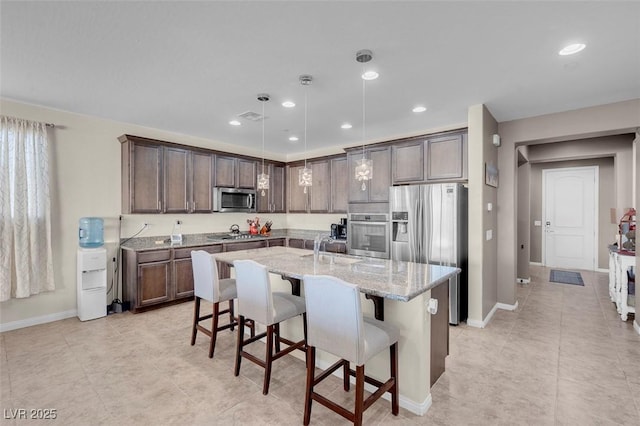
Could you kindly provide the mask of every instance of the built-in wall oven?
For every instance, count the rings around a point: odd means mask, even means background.
[[[349,254],[379,258],[390,259],[390,230],[389,215],[382,213],[350,213],[348,221],[348,237],[347,242]]]

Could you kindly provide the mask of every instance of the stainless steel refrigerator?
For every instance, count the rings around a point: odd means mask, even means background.
[[[457,183],[436,184],[390,187],[391,240],[391,259],[459,267],[463,272],[451,279],[449,284],[450,324],[456,325],[467,319],[468,309],[468,244],[467,219],[468,215],[467,188]]]

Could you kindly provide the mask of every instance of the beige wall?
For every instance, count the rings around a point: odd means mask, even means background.
[[[496,251],[497,247],[497,189],[485,184],[485,163],[497,165],[497,148],[492,145],[492,135],[497,133],[498,124],[484,105],[476,105],[469,108],[468,116],[469,142],[469,303],[469,323],[478,326],[483,322],[498,300]],[[494,234],[490,240],[485,239],[488,230]],[[502,170],[500,170],[499,185],[503,182]],[[488,203],[492,203],[493,211],[488,211],[487,207]]]
[[[638,211],[640,206],[637,204],[640,199],[640,127],[636,131],[633,148],[634,158],[633,176],[634,192],[635,195],[634,200],[634,208]],[[634,323],[635,330],[640,334],[640,320],[638,312],[636,312]],[[640,255],[640,251],[636,250],[636,261],[635,268],[637,277],[638,267],[640,263],[639,259]],[[640,298],[637,285],[636,287],[636,306],[640,305],[638,302]],[[640,400],[640,390],[637,391],[636,398]],[[639,218],[636,214],[636,220]]]
[[[517,171],[518,186],[517,190],[518,204],[517,235],[517,278],[525,280],[530,280],[530,275],[529,271],[530,253],[529,224],[531,223],[530,212],[530,184],[531,166],[528,160],[528,146],[522,146],[518,148],[519,165]]]
[[[498,266],[500,273],[498,277],[499,302],[510,304],[515,303],[515,292],[517,243],[514,236],[517,222],[517,177],[515,170],[517,163],[516,147],[520,145],[556,141],[562,141],[628,133],[640,126],[640,99],[553,114],[499,123],[502,146],[498,151],[498,163],[501,175],[498,191],[498,222],[500,226],[498,237]]]
[[[116,138],[123,134],[129,134],[237,153],[257,156],[261,155],[259,150],[251,151],[227,144],[107,120],[28,105],[0,99],[1,114],[32,120],[53,123],[55,128],[49,130],[51,154],[52,239],[56,290],[24,299],[13,299],[0,303],[0,329],[8,323],[24,325],[73,315],[76,308],[76,260],[78,219],[85,216],[97,216],[105,219],[105,239],[109,260],[115,255],[121,202],[120,169],[120,144]],[[203,232],[225,232],[233,222],[246,229],[246,214],[192,214],[188,215],[127,215],[123,216],[121,236],[127,237],[139,230],[142,223],[147,222],[151,227],[140,236],[169,235],[176,218],[183,221],[182,230],[183,234]],[[271,214],[259,216],[274,220],[274,228],[316,228],[329,230],[329,225],[345,215],[298,215]],[[111,283],[113,263],[108,278]]]

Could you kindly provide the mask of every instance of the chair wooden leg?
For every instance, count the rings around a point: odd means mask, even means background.
[[[307,341],[307,318],[306,313],[307,312],[303,313],[303,332],[305,344],[306,347]]]
[[[200,309],[200,303],[201,299],[200,298],[196,296],[195,298],[194,309],[194,317],[192,330],[191,345],[195,345],[197,332],[197,327]]]
[[[315,371],[315,347],[311,346],[307,346],[306,355],[307,374],[306,377],[305,405],[304,417],[303,422],[304,426],[309,425],[310,421],[311,410],[312,400],[313,386]]]
[[[280,352],[281,348],[280,343],[280,328],[279,323],[275,323],[277,324],[274,324],[275,339],[275,351],[276,353]]]
[[[236,352],[236,358],[235,362],[234,375],[238,377],[240,370],[241,362],[244,340],[244,326],[245,320],[244,316],[239,316],[238,325],[237,341]]]
[[[216,342],[218,325],[219,315],[219,303],[213,303],[213,310],[212,321],[211,336],[209,350],[209,358],[213,358],[215,347]]]
[[[234,302],[232,298],[230,301],[229,299],[229,324],[231,324],[230,329],[233,333],[234,329],[234,325],[233,325],[235,320],[234,313]]]
[[[349,391],[350,387],[350,365],[349,361],[345,360],[343,360],[343,387],[344,391]]]
[[[263,388],[263,394],[266,395],[268,394],[273,358],[272,360],[274,341],[274,325],[267,326],[266,345],[265,366],[265,370]],[[279,336],[275,339],[278,340]]]
[[[392,407],[392,414],[397,416],[399,412],[398,389],[398,345],[396,341],[390,348],[390,366],[391,376],[394,380],[394,386],[390,389],[391,393]]]
[[[355,426],[360,426],[362,425],[364,406],[364,388],[365,378],[364,365],[359,365],[361,366],[356,366],[356,379],[355,400],[354,423]]]

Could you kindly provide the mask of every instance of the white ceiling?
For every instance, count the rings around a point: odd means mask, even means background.
[[[300,74],[311,74],[315,80],[308,89],[308,152],[362,142],[362,66],[354,59],[357,50],[370,49],[375,54],[371,64],[381,74],[379,79],[366,84],[366,141],[378,141],[428,132],[440,128],[466,124],[468,106],[484,102],[499,122],[640,97],[640,2],[404,2],[400,1],[312,2],[237,2],[8,2],[0,2],[0,95],[4,98],[260,149],[262,123],[246,121],[239,128],[227,124],[234,116],[247,111],[262,112],[255,95],[266,91],[272,99],[266,106],[266,152],[298,159],[304,154],[304,90],[297,79]],[[588,44],[586,49],[574,56],[562,57],[556,53],[566,44],[578,41]],[[280,105],[285,98],[296,101],[298,107],[287,110]],[[420,115],[410,111],[415,104],[424,104],[429,109]],[[301,137],[296,145],[287,140],[290,133]],[[339,128],[345,120],[354,124],[350,131]]]

